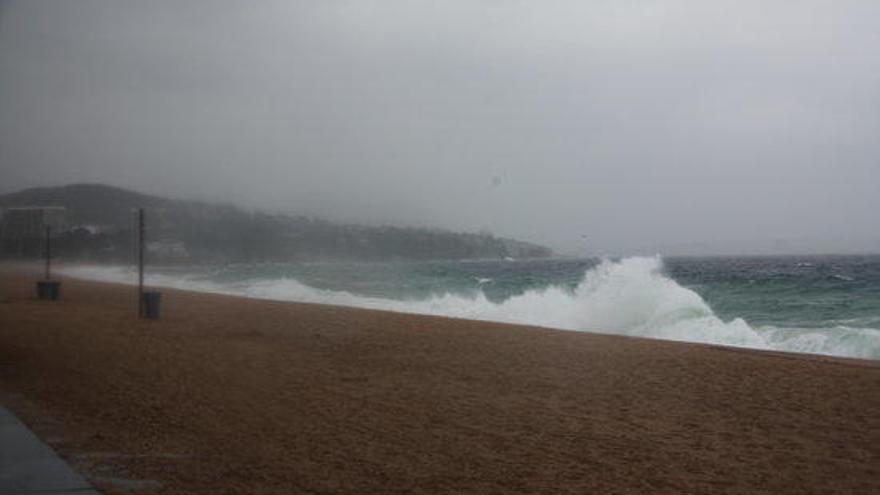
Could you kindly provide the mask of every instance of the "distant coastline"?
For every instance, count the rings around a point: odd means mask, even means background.
[[[75,184],[66,186],[29,189],[0,196],[0,208],[47,206],[66,208],[65,230],[57,232],[56,255],[70,259],[119,262],[129,259],[132,248],[132,208],[143,208],[147,210],[150,257],[154,260],[167,263],[208,262],[386,260],[546,258],[554,254],[550,248],[536,244],[497,236],[490,233],[466,233],[426,228],[340,224],[316,218],[248,211],[232,205],[168,199],[99,184]],[[0,254],[10,257],[38,253],[40,248],[38,238],[16,244],[15,235],[4,221],[7,232],[0,232]]]

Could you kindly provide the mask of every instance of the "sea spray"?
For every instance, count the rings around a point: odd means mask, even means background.
[[[485,274],[454,277],[456,266],[432,265],[422,283],[441,279],[446,286],[455,285],[455,289],[412,297],[393,297],[370,295],[352,290],[318,288],[284,272],[283,267],[272,267],[271,274],[248,266],[245,276],[232,276],[228,269],[195,269],[181,273],[161,272],[148,277],[149,285],[266,299],[318,303],[534,325],[555,328],[714,344],[879,359],[880,355],[880,330],[840,324],[812,328],[795,325],[748,324],[743,317],[721,318],[695,289],[683,286],[669,275],[662,259],[658,256],[625,258],[619,261],[603,260],[580,270],[581,276],[572,283],[550,283],[540,286],[522,284],[522,289],[498,300],[487,296],[487,289],[502,285],[515,275],[518,280],[532,280],[543,265],[526,266],[516,273],[510,269],[520,262],[501,262],[479,267],[494,270],[491,284],[484,282]],[[89,279],[124,283],[133,281],[130,271],[119,267],[80,267],[68,268],[67,275]],[[762,289],[749,278],[749,285],[739,284],[737,291]],[[408,272],[394,283],[405,284],[418,277]],[[370,284],[348,282],[361,289]],[[877,321],[875,315],[858,321]],[[384,274],[382,284],[394,278]],[[809,268],[792,264],[798,271]],[[839,282],[854,282],[825,276]],[[754,270],[747,273],[748,277],[756,277]],[[334,265],[324,265],[321,269],[328,270]],[[769,278],[779,278],[775,272]]]

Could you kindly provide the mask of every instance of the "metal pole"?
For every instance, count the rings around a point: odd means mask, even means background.
[[[45,280],[48,281],[50,280],[51,254],[51,226],[47,225],[45,229]]]
[[[138,317],[144,317],[144,303],[143,299],[144,287],[144,255],[145,223],[145,216],[144,209],[140,208],[138,211],[138,265],[139,269],[138,282]]]

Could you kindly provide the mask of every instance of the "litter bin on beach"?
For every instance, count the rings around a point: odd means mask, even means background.
[[[37,281],[37,295],[40,300],[58,300],[60,296],[60,287],[61,283],[58,281]]]
[[[161,305],[161,293],[152,291],[148,292],[144,292],[142,296],[143,298],[142,317],[149,319],[158,319],[160,315]]]

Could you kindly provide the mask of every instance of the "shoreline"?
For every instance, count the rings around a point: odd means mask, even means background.
[[[283,296],[276,297],[246,294],[222,287],[218,283],[210,281],[197,282],[193,285],[164,274],[152,274],[160,279],[159,283],[146,285],[152,288],[205,294],[218,295],[247,299],[299,304],[312,304],[335,307],[371,310],[410,315],[433,316],[458,320],[467,320],[546,329],[558,331],[586,333],[597,335],[608,335],[629,338],[656,340],[687,344],[694,344],[752,351],[810,356],[819,358],[823,357],[880,363],[880,357],[869,357],[829,351],[823,352],[783,348],[764,339],[759,326],[752,326],[746,322],[747,326],[762,343],[761,346],[748,343],[713,342],[711,338],[704,340],[609,332],[598,328],[590,330],[525,322],[488,317],[484,318],[420,310],[395,306],[408,304],[413,301],[401,300],[357,294],[346,291],[318,288],[302,284],[305,288],[320,293],[326,292],[339,295],[350,296],[353,300],[339,302],[320,300],[298,300]],[[61,275],[85,281],[134,286],[134,282],[129,283],[114,279],[91,278],[74,274],[68,272]],[[74,264],[68,268],[107,268],[120,269],[125,268],[115,265],[80,265]],[[728,326],[735,320],[726,321],[718,320]],[[811,329],[799,329],[807,332]]]
[[[120,477],[147,483],[135,493],[281,493],[318,491],[327,493],[656,492],[704,493],[870,493],[880,486],[880,362],[639,338],[317,304],[283,302],[163,289],[163,320],[136,320],[132,287],[64,278],[61,301],[47,302],[33,299],[33,278],[0,272],[0,285],[10,298],[0,305],[0,402],[13,410],[107,494],[126,492],[112,481]]]

